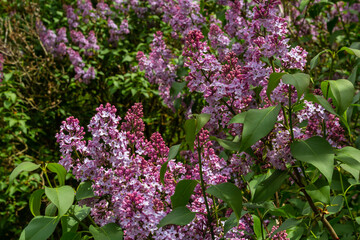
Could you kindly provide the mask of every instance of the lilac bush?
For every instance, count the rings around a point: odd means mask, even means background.
[[[113,230],[125,239],[297,239],[306,236],[339,239],[338,234],[346,239],[356,235],[359,224],[355,204],[358,194],[354,190],[349,198],[349,189],[359,185],[360,160],[358,146],[359,95],[357,88],[359,51],[355,44],[335,50],[325,49],[308,62],[309,49],[291,38],[294,22],[308,21],[299,8],[311,8],[308,13],[316,22],[317,8],[326,8],[334,17],[347,9],[358,9],[356,4],[313,2],[302,1],[293,17],[287,15],[287,4],[278,0],[243,0],[195,1],[188,0],[140,1],[101,1],[96,4],[89,0],[78,0],[75,6],[64,6],[67,16],[68,27],[51,30],[38,21],[38,30],[43,47],[58,60],[69,61],[75,73],[75,79],[88,84],[97,77],[99,67],[93,59],[106,57],[102,53],[104,44],[115,51],[124,42],[128,42],[134,29],[131,23],[140,19],[151,19],[148,26],[151,30],[144,35],[149,44],[148,48],[139,46],[136,50],[138,66],[118,66],[127,74],[143,74],[151,85],[155,85],[166,106],[186,120],[178,136],[170,138],[176,144],[169,148],[160,132],[150,133],[144,128],[153,121],[145,121],[141,102],[133,105],[122,118],[117,115],[117,109],[112,104],[100,105],[85,129],[75,117],[69,117],[63,122],[56,137],[62,156],[57,167],[71,172],[81,185],[74,195],[73,188],[66,190],[74,203],[65,210],[52,199],[52,184],[45,172],[47,168],[58,175],[59,189],[67,189],[54,165],[41,166],[49,185],[42,194],[55,204],[63,222],[66,216],[77,221],[76,208],[88,209],[92,222],[87,230],[96,238]],[[355,18],[350,10],[341,20],[343,26],[326,23],[330,32],[340,27],[348,42],[352,39],[346,28]],[[334,64],[355,63],[355,70],[339,72],[349,79],[328,80],[335,78]],[[299,34],[298,41],[322,26],[308,28],[304,25],[296,29]],[[316,69],[322,53],[329,54],[329,68]],[[91,197],[80,198],[85,184],[90,187],[86,190]],[[338,229],[347,224],[347,229],[345,234]],[[122,62],[131,62],[129,55]],[[320,32],[312,41],[322,37]],[[159,18],[163,21],[157,30]]]

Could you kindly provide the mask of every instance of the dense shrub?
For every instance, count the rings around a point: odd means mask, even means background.
[[[12,222],[23,226],[20,239],[46,239],[50,237],[65,239],[264,239],[359,239],[360,212],[358,200],[360,162],[359,113],[359,4],[355,1],[331,1],[227,0],[101,1],[79,0],[58,2],[13,2],[2,5],[0,72],[1,120],[1,168],[4,174],[1,180],[1,236],[12,238],[19,237],[20,230],[8,227]]]

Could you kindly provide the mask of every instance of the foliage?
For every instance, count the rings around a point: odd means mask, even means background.
[[[87,0],[52,2],[39,0],[34,2],[22,1],[6,2],[1,7],[0,97],[3,101],[0,106],[1,162],[1,209],[0,234],[6,238],[37,239],[230,239],[360,239],[359,179],[360,175],[359,98],[359,66],[360,62],[359,15],[360,4],[355,1],[297,1],[187,0],[93,1]],[[8,228],[11,224],[19,224],[24,229]]]

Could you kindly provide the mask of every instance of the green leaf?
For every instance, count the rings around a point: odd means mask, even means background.
[[[332,196],[330,202],[330,206],[326,208],[328,209],[329,214],[334,214],[338,212],[342,209],[344,201],[344,199],[342,195],[338,195],[336,196]]]
[[[22,232],[20,238],[20,240],[45,240],[49,238],[54,231],[59,221],[56,217],[39,216],[35,216],[30,222]]]
[[[322,51],[315,56],[310,62],[310,71],[314,69],[317,65],[318,64],[320,55],[328,51],[329,50],[324,50]]]
[[[89,230],[93,236],[95,240],[119,240],[123,239],[123,232],[120,226],[114,223],[109,223],[104,226],[100,228],[97,228],[92,225],[89,228]]]
[[[45,216],[54,217],[56,214],[57,208],[55,204],[51,203],[45,208]]]
[[[299,5],[299,11],[302,12],[308,4],[309,4],[310,0],[301,0],[301,1]]]
[[[265,201],[275,194],[275,193],[281,186],[284,181],[284,180],[288,178],[287,171],[275,170],[270,177],[264,180],[256,186],[256,188],[253,200],[254,203],[263,202]]]
[[[193,180],[185,179],[178,182],[175,188],[175,192],[173,196],[171,196],[171,201],[173,209],[182,206],[186,206],[189,202],[189,200],[194,191],[194,189],[198,183],[198,181],[197,180]]]
[[[310,77],[308,74],[300,73],[297,73],[293,74],[289,74],[285,75],[282,77],[283,81],[285,84],[289,84],[295,87],[297,91],[298,100],[299,100],[308,87],[310,83]]]
[[[352,48],[344,47],[343,47],[337,52],[345,51],[350,54],[353,55],[358,56],[356,57],[360,58],[360,50]]]
[[[226,221],[224,225],[224,235],[231,229],[234,227],[238,226],[239,222],[239,221],[236,216],[234,212],[232,212],[230,216]]]
[[[62,226],[62,229],[63,233],[72,231],[76,231],[78,223],[79,222],[72,217],[70,216],[62,216],[61,222]],[[77,219],[81,221],[87,217],[91,210],[91,208],[84,205],[82,206],[75,205],[72,210],[73,214],[77,217]]]
[[[4,107],[7,109],[9,109],[12,104],[10,101],[6,100],[4,102]]]
[[[243,151],[250,147],[263,137],[265,137],[273,128],[277,120],[277,117],[280,111],[280,105],[275,106],[264,109],[253,109],[249,110],[246,114],[242,133],[241,146],[239,152]]]
[[[74,191],[72,187],[68,186],[64,186],[57,188],[53,188],[45,187],[45,193],[51,202],[55,204],[58,209],[58,216],[60,217],[64,215],[72,205],[74,200]]]
[[[299,220],[292,218],[288,219],[286,219],[281,225],[281,226],[272,233],[270,238],[271,240],[273,236],[277,233],[288,229],[299,225],[301,224],[302,220]]]
[[[209,187],[206,191],[206,193],[210,194],[222,200],[228,204],[231,207],[235,214],[238,220],[240,219],[242,210],[242,193],[240,189],[233,184],[228,182],[224,183],[222,183],[217,185],[213,185]]]
[[[195,119],[189,119],[185,121],[185,127],[184,125],[185,131],[185,138],[187,145],[188,143],[189,148],[193,153],[194,151],[194,145],[195,137],[196,123]]]
[[[189,209],[183,206],[184,207],[180,207],[176,208],[166,216],[162,219],[158,225],[158,228],[171,224],[183,226],[186,225],[192,221],[195,217],[195,213],[190,211]]]
[[[162,165],[160,171],[160,179],[163,184],[165,184],[164,179],[165,174],[167,169],[168,162],[172,159],[174,159],[178,153],[178,152],[180,148],[181,144],[177,144],[179,145],[175,145],[170,148],[168,156],[168,160],[164,163]]]
[[[360,216],[355,218],[356,222],[360,225]]]
[[[129,55],[127,55],[123,58],[122,63],[126,62],[130,62],[133,61],[134,58]]]
[[[230,120],[228,124],[238,123],[243,124],[245,120],[245,117],[247,112],[244,112],[240,113],[236,115]]]
[[[60,186],[66,185],[65,184],[65,179],[67,171],[66,170],[63,166],[57,163],[49,163],[48,165],[47,163],[47,168],[52,172],[56,173],[57,174]]]
[[[262,226],[261,221],[259,217],[255,215],[252,215],[253,221],[253,226],[254,232],[256,236],[256,239],[261,240],[263,239],[262,232],[264,232],[264,230]]]
[[[81,240],[81,234],[77,232],[68,232],[64,233],[61,237],[60,240]]]
[[[40,164],[36,164],[31,162],[22,162],[14,169],[10,175],[9,180],[9,185],[12,184],[13,180],[23,171],[33,171],[39,168],[40,166]]]
[[[212,140],[216,140],[219,144],[219,145],[228,150],[234,151],[238,151],[240,148],[240,142],[235,142],[223,139],[217,138],[212,136],[212,137],[209,138]]]
[[[358,68],[359,64],[355,66],[350,75],[348,78],[349,82],[350,81],[354,86],[355,84],[357,77]]]
[[[189,68],[187,67],[179,67],[176,71],[176,75],[180,78],[186,76],[188,76],[189,72]],[[176,96],[177,94],[176,95],[174,94],[173,96]],[[184,84],[185,87],[186,84]],[[185,83],[187,82],[183,82]]]
[[[336,156],[335,158],[340,161],[349,166],[359,171],[360,171],[360,150],[357,149],[349,146],[343,147],[345,148],[335,150]]]
[[[209,120],[210,120],[211,114],[205,114],[204,113],[196,115],[196,129],[195,134],[198,134],[200,131]]]
[[[269,209],[269,213],[274,216],[279,216],[287,218],[296,217],[296,213],[292,205],[288,204],[278,208],[275,208],[273,204],[272,205]]]
[[[323,89],[327,89],[326,85],[330,83],[330,88],[332,96],[334,97],[335,103],[337,107],[337,112],[341,115],[343,114],[350,105],[352,103],[354,95],[355,95],[355,89],[352,83],[349,81],[345,79],[341,79],[337,80],[331,80],[325,81],[321,84],[321,88]]]
[[[170,93],[172,97],[177,97],[178,95],[186,85],[186,84],[185,80],[184,82],[173,82],[170,90]]]
[[[319,201],[325,203],[325,204],[329,204],[330,202],[330,186],[326,181],[325,179],[321,178],[320,178],[313,184],[311,184],[305,187],[306,191],[310,196],[313,200]]]
[[[41,199],[46,190],[42,189],[39,189],[37,190],[31,194],[29,201],[29,206],[31,213],[35,216],[41,215],[40,214]]]
[[[360,171],[355,169],[356,168],[353,168],[346,164],[340,164],[340,167],[344,170],[350,173],[354,178],[355,179],[357,180],[355,181],[359,181],[360,173]]]
[[[331,146],[323,137],[316,136],[305,140],[296,141],[291,144],[291,152],[294,158],[300,161],[309,163],[313,165],[327,178],[329,183],[331,183],[334,165],[334,155],[333,150]]]
[[[270,96],[273,90],[277,87],[279,83],[281,78],[286,74],[287,74],[286,72],[280,73],[275,72],[271,73],[269,78],[268,85],[266,92],[267,95],[270,100]]]
[[[178,144],[173,146],[169,149],[168,160],[174,159],[177,155],[181,146],[181,144]]]
[[[224,228],[224,233],[226,236],[226,233],[234,227],[238,226],[239,222],[238,218],[236,217],[235,212],[232,212],[228,219],[225,221]],[[241,217],[240,218],[244,216],[244,215],[249,212],[243,210],[241,214]]]
[[[95,196],[92,187],[92,182],[90,181],[85,181],[80,183],[76,192],[76,199],[79,200],[90,198]]]

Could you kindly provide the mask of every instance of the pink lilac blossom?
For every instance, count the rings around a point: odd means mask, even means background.
[[[91,181],[95,197],[80,202],[91,207],[91,214],[97,224],[101,226],[111,222],[119,224],[124,231],[125,239],[147,239],[150,235],[154,239],[210,239],[207,218],[201,214],[196,214],[195,220],[185,226],[168,226],[158,229],[156,224],[171,211],[171,201],[170,196],[174,194],[176,182],[185,179],[193,179],[200,180],[197,149],[194,153],[190,151],[184,152],[187,164],[170,160],[164,179],[165,184],[160,183],[160,167],[167,159],[169,150],[159,133],[154,133],[148,141],[144,136],[145,125],[141,118],[143,116],[141,104],[135,104],[127,113],[120,127],[121,118],[116,115],[116,108],[108,103],[105,107],[101,105],[87,127],[92,137],[88,142],[84,140],[84,129],[75,118],[71,117],[64,121],[56,137],[59,144],[62,157],[59,162],[68,170],[72,170],[76,178],[81,181]],[[235,172],[228,166],[226,161],[216,155],[207,130],[201,130],[195,144],[201,146],[201,161],[206,185],[223,183],[228,181]],[[206,213],[206,209],[200,185],[197,185],[188,207],[191,211]],[[250,221],[245,216],[240,222],[239,226],[228,233],[232,236],[246,236],[244,230],[251,233]],[[223,235],[220,227],[216,239]],[[208,204],[212,204],[211,197]]]
[[[188,34],[191,30],[200,29],[205,22],[205,18],[200,13],[200,1],[196,0],[181,0],[177,1],[171,0],[164,0],[163,13],[163,21],[170,24],[174,31],[184,36]]]
[[[169,149],[165,144],[160,134],[154,132],[149,141],[143,137],[144,125],[142,119],[142,104],[137,104],[129,110],[119,131],[121,117],[116,116],[116,108],[108,103],[105,107],[101,106],[97,109],[97,113],[92,119],[88,127],[93,139],[87,141],[83,141],[84,132],[77,119],[69,118],[62,125],[60,131],[56,136],[63,156],[60,162],[67,170],[71,169],[76,178],[82,181],[91,180],[96,199],[84,202],[92,207],[91,214],[97,223],[102,226],[110,222],[116,222],[124,229],[125,239],[145,239],[151,234],[157,240],[157,223],[169,212],[170,196],[174,193],[176,177],[173,173],[177,173],[180,177],[186,171],[181,163],[169,162],[169,169],[165,175],[165,185],[160,184],[160,165],[166,161]],[[76,150],[79,154],[74,154]],[[161,193],[166,191],[166,195]]]

